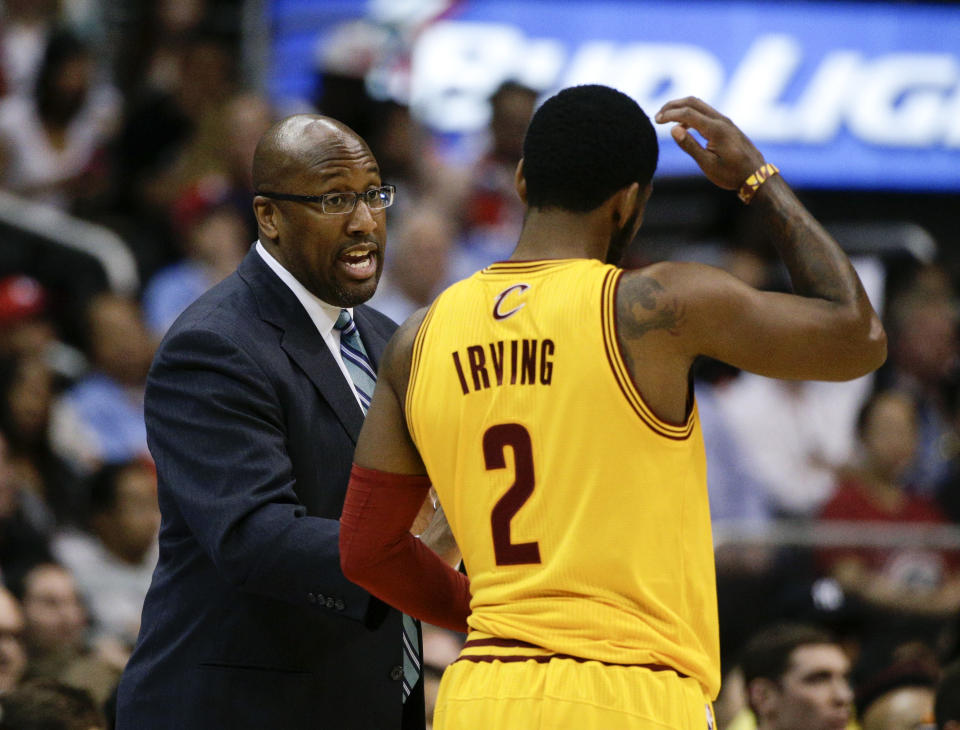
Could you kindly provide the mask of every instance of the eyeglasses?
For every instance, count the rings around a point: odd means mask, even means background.
[[[384,209],[392,205],[395,199],[396,189],[394,185],[387,184],[361,193],[351,192],[334,192],[316,196],[257,191],[257,195],[273,199],[307,203],[321,203],[322,213],[334,215],[351,214],[354,210],[358,200],[362,199],[370,210]]]

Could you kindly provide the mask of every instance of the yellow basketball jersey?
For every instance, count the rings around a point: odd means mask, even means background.
[[[704,450],[695,406],[685,424],[673,426],[656,418],[634,386],[616,341],[615,294],[621,270],[594,260],[570,259],[497,263],[446,290],[429,309],[415,341],[406,405],[407,422],[463,554],[472,589],[470,629],[483,634],[528,642],[558,653],[616,664],[664,664],[698,680],[711,698],[718,692],[720,676],[715,581]]]

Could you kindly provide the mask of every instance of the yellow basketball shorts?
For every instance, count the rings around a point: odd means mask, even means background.
[[[609,665],[594,661],[582,661],[571,658],[553,658],[542,662],[532,657],[517,661],[473,661],[462,658],[448,667],[441,681],[433,722],[435,730],[714,730],[712,707],[699,682],[671,671],[637,666]]]

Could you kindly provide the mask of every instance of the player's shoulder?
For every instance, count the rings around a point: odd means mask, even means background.
[[[387,378],[401,396],[405,391],[411,368],[414,348],[418,334],[429,311],[427,306],[414,312],[398,327],[389,341],[385,351],[380,369],[380,378]]]
[[[397,348],[401,348],[408,352],[413,345],[427,315],[430,310],[430,307],[424,307],[417,310],[407,317],[399,326],[391,339],[391,343]]]
[[[715,282],[718,276],[723,277],[725,273],[720,269],[700,262],[680,261],[661,261],[641,268],[624,271],[618,289],[618,295],[621,300],[647,299],[661,295],[666,295],[672,298],[685,298],[701,294]]]
[[[672,349],[697,339],[702,323],[715,321],[714,313],[727,288],[724,277],[733,278],[720,269],[698,262],[664,261],[643,268],[624,272],[617,288],[616,315],[621,336],[629,341],[642,339],[649,341],[648,333],[661,331],[670,335],[664,342],[669,342]]]
[[[650,278],[655,279],[665,284],[683,282],[703,275],[716,268],[703,263],[691,261],[683,261],[667,260],[653,263],[640,268],[625,270],[623,276],[624,280]]]

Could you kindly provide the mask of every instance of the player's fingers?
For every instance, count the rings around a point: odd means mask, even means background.
[[[683,98],[669,101],[665,103],[657,115],[659,122],[659,114],[676,109],[690,108],[709,118],[721,118],[719,112],[698,97],[689,96]]]
[[[659,112],[656,117],[656,122],[661,123],[676,122],[688,127],[692,127],[708,138],[710,137],[710,132],[714,124],[714,120],[689,106],[672,108],[668,110]]]
[[[684,125],[678,125],[671,129],[671,135],[679,146],[697,162],[702,167],[707,161],[709,154],[699,143]]]

